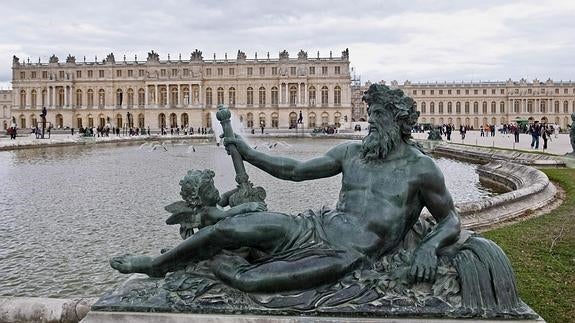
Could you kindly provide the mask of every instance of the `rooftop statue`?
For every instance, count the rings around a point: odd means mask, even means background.
[[[419,115],[411,98],[384,85],[372,84],[362,98],[368,103],[369,132],[362,142],[350,141],[337,145],[323,155],[306,161],[266,154],[247,145],[242,138],[224,130],[224,144],[230,153],[277,178],[297,182],[342,175],[341,191],[335,208],[321,207],[296,214],[267,211],[265,203],[244,201],[229,209],[225,209],[235,191],[220,196],[213,184],[211,171],[192,171],[181,182],[184,201],[167,209],[173,213],[168,222],[182,225],[181,233],[185,240],[158,256],[121,256],[111,259],[111,266],[123,273],[140,273],[162,278],[162,284],[153,279],[141,282],[142,290],[115,292],[99,301],[95,308],[116,308],[114,302],[143,306],[157,306],[159,298],[167,302],[158,307],[172,311],[207,311],[293,314],[300,313],[384,316],[393,315],[415,315],[461,317],[532,317],[536,316],[517,296],[513,272],[506,256],[496,244],[471,232],[461,230],[460,220],[442,174],[433,160],[422,152],[417,144],[410,139],[411,130]],[[432,217],[421,216],[423,208],[427,208]]]
[[[59,62],[59,58],[54,54],[49,58],[49,63],[57,63]]]
[[[153,50],[150,52],[148,52],[147,58],[147,62],[156,61],[154,62],[159,62],[159,54],[153,51]],[[201,56],[201,53],[200,54]]]

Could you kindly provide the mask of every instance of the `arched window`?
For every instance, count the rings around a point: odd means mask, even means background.
[[[160,89],[160,106],[166,106],[167,104],[168,92],[166,86],[162,86]]]
[[[528,100],[527,105],[527,112],[529,113],[533,113],[533,102],[532,100]]]
[[[496,112],[496,102],[492,101],[494,102],[491,102],[491,114],[495,114]]]
[[[519,100],[514,100],[513,103],[514,101],[513,105],[514,113],[519,113],[519,108],[520,104]]]
[[[426,110],[426,102],[422,102],[421,105],[421,112],[422,114],[426,114],[427,113]]]
[[[435,106],[434,102],[431,102],[430,105],[430,114],[435,114]]]
[[[93,128],[94,126],[94,119],[92,115],[90,114],[88,114],[88,126],[89,128]]]
[[[293,110],[289,115],[289,122],[290,128],[296,128],[297,126],[297,115]]]
[[[47,105],[47,93],[46,89],[43,89],[41,93],[41,104],[43,107]]]
[[[207,88],[206,91],[206,106],[211,106],[212,104],[212,90],[211,88]]]
[[[182,89],[183,95],[183,104],[185,105],[189,105],[191,103],[190,96],[190,91],[189,86],[183,86],[183,91]]]
[[[308,101],[311,107],[316,105],[316,89],[314,86],[310,86],[308,92]]]
[[[175,113],[171,113],[170,116],[170,128],[174,128],[178,127],[177,121],[177,117]]]
[[[265,87],[260,87],[259,90],[259,104],[260,106],[264,106],[266,103],[266,92]]]
[[[26,104],[26,92],[25,90],[21,90],[20,93],[20,106],[21,108],[25,108]],[[24,128],[26,127],[21,127]]]
[[[36,127],[38,124],[36,116],[33,113],[30,117],[31,122],[30,125],[32,127]]]
[[[252,87],[248,87],[247,90],[247,104],[248,106],[252,106],[253,104],[253,89]],[[273,90],[272,92],[272,99],[273,97]]]
[[[104,89],[100,89],[98,93],[98,106],[100,107],[104,107],[105,105],[105,91]]]
[[[138,91],[138,105],[139,107],[143,107],[145,104],[145,90],[142,88],[141,87]]]
[[[487,108],[487,102],[484,101],[482,104],[482,112],[483,114],[487,114],[488,110],[487,112],[488,109]]]
[[[58,92],[58,96],[57,105],[59,107],[63,107],[65,102],[65,92],[64,88],[59,88]]]
[[[106,122],[105,118],[103,114],[100,114],[99,117],[99,127],[104,128],[106,124]]]
[[[116,127],[118,128],[122,128],[124,127],[123,122],[123,118],[121,114],[119,112],[116,116]]]
[[[559,113],[560,109],[560,105],[559,101],[555,101],[554,106],[554,111],[555,113]]]
[[[541,103],[541,107],[540,105],[541,111],[541,113],[546,113],[546,101],[542,100]]]
[[[229,92],[229,105],[233,107],[235,105],[236,99],[236,92],[234,87],[230,87]]]
[[[141,114],[138,114],[138,126],[141,130],[142,128],[142,133],[143,135],[143,130],[145,126],[145,117],[143,113],[139,113]]]
[[[75,103],[76,107],[80,107],[83,106],[82,90],[77,88],[76,93]]]
[[[500,113],[503,114],[505,113],[505,103],[506,102],[502,101],[500,103]]]
[[[189,125],[189,118],[187,113],[182,113],[181,116],[181,125],[182,125],[187,128]]]
[[[456,102],[456,114],[461,114],[461,104],[460,102]]]
[[[134,106],[134,90],[131,88],[130,87],[127,91],[127,104],[130,108]]]
[[[478,114],[479,112],[478,107],[478,103],[477,101],[473,103],[473,112],[474,114]]]
[[[465,114],[469,114],[470,112],[470,104],[469,102],[465,102],[464,112]]]
[[[247,127],[249,128],[253,128],[253,115],[251,112],[247,114]]]
[[[61,114],[57,114],[55,118],[56,122],[56,128],[60,129],[64,127],[63,124],[63,116]]]
[[[447,105],[447,112],[448,114],[452,114],[453,113],[452,108],[452,102],[448,102]]]
[[[265,113],[261,112],[259,115],[259,126],[261,127],[263,127],[261,126],[266,127],[266,118]]]
[[[117,89],[116,94],[116,106],[122,106],[124,97],[123,98],[123,93],[122,89]]]
[[[279,116],[277,112],[273,112],[271,116],[271,120],[272,124],[271,123],[272,128],[278,128],[279,126]]]
[[[92,108],[94,105],[94,91],[92,89],[88,89],[87,94],[87,107]]]
[[[327,106],[328,104],[328,88],[327,86],[323,86],[321,89],[321,102],[322,106]],[[322,120],[323,118],[323,113],[322,115]]]
[[[308,127],[311,128],[315,128],[316,126],[316,114],[314,112],[310,112],[308,116]]]
[[[289,88],[289,105],[291,106],[295,106],[297,102],[297,88],[295,85],[291,85]]]
[[[439,114],[443,114],[444,112],[443,102],[439,102],[438,105],[438,112]],[[443,122],[440,123],[443,124]]]
[[[274,86],[271,90],[271,103],[273,106],[277,106],[279,102],[279,93],[278,88]]]
[[[161,128],[166,128],[166,118],[164,113],[160,113],[158,117],[158,127]]]
[[[83,126],[83,122],[82,118],[80,114],[77,114],[76,117],[76,127],[78,128],[82,128]]]
[[[334,115],[334,125],[339,128],[341,125],[341,114],[340,112],[336,112]]]
[[[180,104],[179,102],[179,98],[178,87],[172,87],[170,90],[171,95],[170,100],[170,106],[176,106]],[[223,92],[223,89],[222,90]]]
[[[334,89],[334,105],[336,106],[340,106],[341,104],[341,88],[338,86],[337,85]]]
[[[321,116],[322,127],[325,127],[329,125],[329,116],[327,112],[323,112]]]
[[[36,108],[37,104],[37,94],[36,90],[32,90],[31,93],[31,108]]]
[[[224,103],[224,89],[221,87],[220,86],[217,90],[217,105],[225,104]]]
[[[568,101],[564,101],[563,106],[563,113],[565,113],[565,114],[569,113],[568,105]]]

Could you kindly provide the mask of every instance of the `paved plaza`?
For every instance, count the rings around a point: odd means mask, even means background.
[[[89,141],[100,142],[114,142],[136,140],[146,140],[150,136],[121,136],[111,135],[108,137],[83,137],[77,134],[73,136],[69,134],[52,134],[51,139],[36,139],[34,135],[18,136],[16,140],[11,140],[7,137],[0,137],[0,149],[4,150],[8,150],[12,147],[25,146],[73,144],[76,143]],[[519,143],[515,143],[513,135],[497,133],[494,137],[481,137],[479,131],[467,131],[465,140],[462,140],[458,130],[452,133],[451,143],[474,145],[488,147],[495,147],[528,151],[534,151],[543,152],[543,141],[540,137],[539,150],[531,149],[531,136],[528,134],[520,134]],[[563,155],[572,151],[568,134],[563,133],[556,136],[553,134],[548,142],[548,148],[545,152],[558,155]],[[152,135],[151,138],[176,139],[187,139],[191,138],[208,139],[212,137],[212,134],[206,135],[196,135],[168,135],[164,136]],[[283,131],[280,133],[267,133],[263,135],[257,133],[252,137],[282,137],[301,136],[301,133]],[[358,133],[346,133],[339,135],[332,135],[335,137],[352,137],[359,138]],[[414,139],[427,139],[428,133],[413,133]],[[445,142],[445,136],[443,136]]]

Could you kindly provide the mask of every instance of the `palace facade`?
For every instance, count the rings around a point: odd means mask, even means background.
[[[304,126],[311,128],[322,126],[344,124],[351,115],[351,87],[349,53],[347,49],[338,57],[319,57],[308,57],[307,52],[301,50],[295,59],[290,57],[287,51],[280,52],[278,59],[269,57],[248,59],[244,52],[238,51],[236,59],[215,59],[204,59],[201,51],[195,50],[188,59],[174,59],[160,60],[158,53],[149,52],[146,61],[127,61],[125,57],[118,62],[112,53],[102,61],[78,62],[74,56],[68,56],[65,62],[59,62],[59,58],[53,55],[47,63],[21,62],[15,55],[13,60],[11,116],[15,117],[19,128],[31,128],[39,122],[42,107],[47,107],[47,120],[55,128],[108,126],[121,128],[136,127],[152,129],[182,127],[212,127],[212,117],[220,104],[227,105],[244,127],[288,128],[296,124],[301,110]]]
[[[396,81],[391,81],[390,87],[401,89],[415,100],[418,110],[421,114],[419,119],[420,123],[433,125],[452,124],[458,127],[462,125],[472,126],[475,130],[481,125],[487,124],[500,125],[518,120],[538,121],[558,124],[561,128],[565,129],[572,123],[570,115],[575,112],[575,82],[555,82],[549,79],[543,83],[536,79],[531,82],[522,79],[518,81],[454,83],[413,83],[406,81],[401,85]],[[371,85],[367,83],[361,86],[353,86],[352,101],[353,112],[352,116],[353,120],[362,121],[367,120],[367,112],[365,103],[361,101],[361,93]]]
[[[12,124],[11,119],[12,94],[12,90],[0,90],[0,125],[2,125],[2,129],[5,130]]]

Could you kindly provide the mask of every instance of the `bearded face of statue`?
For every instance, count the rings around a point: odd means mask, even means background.
[[[399,125],[395,120],[392,111],[378,104],[374,104],[368,108],[369,118],[369,134],[363,139],[361,153],[361,158],[367,162],[381,161],[394,149],[401,139],[401,134]]]

